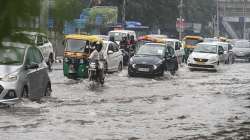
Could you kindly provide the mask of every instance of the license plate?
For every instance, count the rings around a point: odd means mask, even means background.
[[[138,68],[138,71],[147,72],[149,72],[149,68]]]
[[[197,64],[204,64],[204,62],[197,62]]]

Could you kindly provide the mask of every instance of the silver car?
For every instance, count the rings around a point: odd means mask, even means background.
[[[16,43],[10,42],[2,42],[0,45],[0,99],[0,103],[8,104],[12,104],[16,103],[16,101],[22,97],[33,99],[39,99],[44,96],[49,96],[51,93],[51,84],[50,79],[48,75],[46,62],[44,60],[43,56],[38,48],[27,44]]]

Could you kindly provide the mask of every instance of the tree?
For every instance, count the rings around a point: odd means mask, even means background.
[[[0,40],[9,35],[10,33],[15,31],[18,30],[19,26],[18,25],[20,22],[28,24],[32,18],[38,16],[40,11],[39,12],[40,2],[39,0],[23,0],[25,1],[19,0],[3,0],[1,1],[0,2]]]
[[[55,6],[52,11],[52,16],[54,17],[55,21],[55,30],[62,33],[64,27],[64,23],[67,21],[72,21],[74,19],[79,18],[79,16],[83,9],[87,7],[89,3],[89,1],[87,0],[55,0]]]

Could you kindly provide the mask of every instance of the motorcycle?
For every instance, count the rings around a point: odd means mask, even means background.
[[[104,79],[103,69],[99,69],[99,66],[98,61],[90,61],[89,64],[88,73],[89,79],[88,77],[90,84],[89,82],[89,87],[90,89],[94,89],[96,85],[97,83],[97,85],[101,84],[103,87],[104,81],[105,77]]]

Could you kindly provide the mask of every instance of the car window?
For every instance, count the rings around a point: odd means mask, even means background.
[[[38,35],[37,38],[37,45],[43,45],[43,40],[42,36]]]
[[[228,50],[232,50],[232,48],[233,48],[231,44],[228,45]]]
[[[32,48],[33,54],[34,59],[33,57],[35,63],[39,64],[42,63],[43,59],[43,57],[39,49],[36,48]]]
[[[224,51],[223,47],[221,46],[219,46],[219,52],[222,51],[220,52]]]
[[[43,42],[46,43],[48,43],[48,40],[46,36],[41,37],[43,38]]]
[[[29,48],[27,52],[25,64],[27,65],[31,65],[31,64],[35,63],[35,60],[34,60],[32,48]]]
[[[112,44],[114,52],[118,52],[119,50],[118,45],[114,44]]]
[[[108,52],[109,50],[114,51],[113,45],[111,44],[109,44],[108,48]]]

